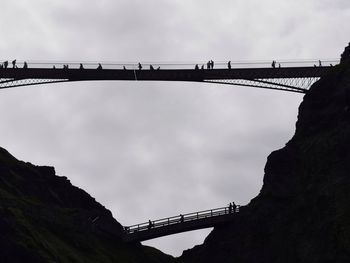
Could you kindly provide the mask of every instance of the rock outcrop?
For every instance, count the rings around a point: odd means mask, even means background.
[[[231,224],[225,227],[215,228],[205,240],[204,244],[184,252],[181,258],[182,262],[193,262],[276,263],[297,263],[350,262],[350,44],[344,52],[341,59],[341,64],[334,67],[328,75],[316,82],[305,96],[300,106],[298,119],[295,134],[285,147],[270,154],[265,167],[264,183],[259,195],[250,202],[235,219]]]
[[[55,176],[54,168],[37,166],[17,160],[4,149],[0,148],[0,263],[31,262],[39,263],[44,262],[130,262],[172,262],[172,257],[163,254],[155,249],[143,246],[139,243],[127,245],[120,240],[123,232],[122,226],[113,218],[111,212],[105,208],[84,191],[72,185],[66,177]]]

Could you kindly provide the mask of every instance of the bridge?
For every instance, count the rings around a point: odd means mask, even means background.
[[[149,221],[144,223],[124,227],[124,233],[123,242],[139,242],[164,236],[195,230],[213,227],[230,222],[240,210],[240,206],[233,207],[231,206],[197,212],[165,218],[153,221]]]
[[[40,62],[19,62],[15,61],[12,65],[8,63],[0,65],[0,89],[24,86],[62,82],[85,81],[171,81],[197,82],[212,83],[270,89],[301,93],[306,93],[311,85],[330,70],[333,64],[338,63],[338,61],[334,60],[316,61],[300,61],[284,62],[272,65],[268,62],[240,62],[226,63],[220,62],[211,67],[197,64],[147,64],[127,63],[123,64],[109,63],[80,63],[74,62],[70,63]]]

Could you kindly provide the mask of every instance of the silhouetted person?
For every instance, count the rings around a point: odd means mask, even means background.
[[[98,70],[102,70],[102,65],[99,63],[97,68]]]
[[[5,70],[8,66],[8,61],[6,61],[3,63]]]
[[[228,61],[228,69],[231,69],[231,61]]]
[[[84,64],[80,63],[80,67],[78,68],[83,69],[84,69],[83,65]]]
[[[274,68],[276,67],[276,61],[273,60],[271,65],[273,69]]]
[[[212,60],[210,61],[211,69],[214,69],[214,61]]]
[[[150,66],[150,70],[152,70],[153,72],[154,68],[151,64]]]
[[[281,68],[281,64],[279,62],[278,67],[279,68]]]
[[[322,63],[320,59],[318,62],[319,62],[319,67],[322,67]]]
[[[151,229],[153,225],[151,220],[149,220],[148,229]]]
[[[138,63],[138,69],[141,70],[142,70],[142,67],[141,63]]]
[[[237,206],[233,201],[232,204],[232,209],[233,213],[235,213],[237,208]]]
[[[53,69],[56,69],[55,65],[54,64]]]
[[[207,63],[207,69],[210,69],[211,67],[211,62],[209,60]]]
[[[13,68],[16,68],[16,59],[12,61],[12,64]]]
[[[25,60],[23,67],[25,69],[29,68],[28,67],[28,65],[26,61]]]
[[[180,215],[180,222],[183,223],[184,221],[184,217],[181,213]]]
[[[229,213],[232,213],[232,207],[233,209],[232,204],[232,203],[229,203]]]
[[[197,63],[195,66],[195,70],[199,70],[199,67]]]

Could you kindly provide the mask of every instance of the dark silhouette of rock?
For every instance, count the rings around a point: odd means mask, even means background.
[[[181,262],[195,262],[274,263],[305,263],[350,262],[350,97],[350,49],[348,45],[342,56],[341,65],[335,66],[329,74],[313,85],[301,104],[295,134],[285,147],[270,154],[265,167],[264,183],[259,195],[250,202],[246,207],[242,207],[232,224],[222,227],[216,227],[205,240],[204,244],[184,252],[181,258]]]
[[[350,42],[347,47],[345,49],[342,55],[341,56],[341,62],[342,64],[347,63],[350,61]]]
[[[111,212],[97,202],[86,192],[72,185],[66,177],[56,176],[53,167],[37,166],[17,160],[4,149],[0,148],[0,245],[1,249],[0,258],[0,263],[33,262],[134,262],[171,262],[172,258],[152,248],[142,246],[138,243],[132,244],[122,244],[121,237],[123,231],[122,227],[112,216]]]

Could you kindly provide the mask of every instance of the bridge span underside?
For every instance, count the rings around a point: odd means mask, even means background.
[[[273,68],[243,68],[221,69],[162,69],[158,70],[108,69],[81,69],[29,68],[0,68],[0,88],[7,88],[51,83],[75,81],[100,81],[104,80],[109,81],[169,81],[202,82],[253,87],[279,90],[302,93],[306,93],[309,87],[316,81],[330,70],[331,66],[326,66],[322,67],[295,67]]]

